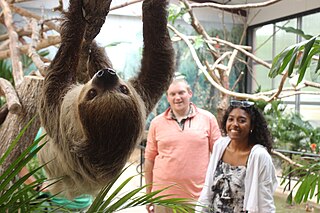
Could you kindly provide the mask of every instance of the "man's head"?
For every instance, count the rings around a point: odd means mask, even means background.
[[[192,92],[189,85],[188,84],[185,79],[174,79],[172,83],[170,85],[166,93],[168,102],[169,102],[171,108],[176,116],[183,116],[187,114],[189,109],[190,101],[190,100],[192,96]]]

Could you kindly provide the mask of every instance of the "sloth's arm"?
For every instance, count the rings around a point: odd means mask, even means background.
[[[111,1],[112,0],[70,0],[69,10],[64,15],[65,19],[61,27],[61,45],[49,67],[44,82],[43,92],[40,102],[40,115],[43,125],[50,136],[55,135],[58,130],[59,132],[59,125],[60,109],[63,98],[72,85],[76,83],[77,69],[80,57],[80,52],[84,40],[88,43],[92,42],[92,41],[99,32],[102,25],[105,19],[102,15],[107,15]]]
[[[168,0],[145,0],[143,3],[143,34],[144,42],[143,55],[141,67],[141,71],[136,78],[131,81],[141,96],[146,105],[146,110],[147,114],[151,111],[162,95],[167,89],[171,81],[174,71],[174,51],[170,37],[167,28],[167,8]]]

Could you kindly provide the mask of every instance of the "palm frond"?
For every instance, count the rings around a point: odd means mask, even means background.
[[[102,212],[113,212],[131,208],[139,206],[143,206],[148,204],[152,204],[166,206],[171,208],[179,212],[187,212],[194,209],[195,204],[190,204],[190,200],[182,198],[170,198],[169,199],[170,195],[160,195],[158,194],[164,191],[168,189],[167,188],[149,193],[149,194],[144,193],[145,189],[147,185],[142,186],[132,190],[128,192],[122,193],[124,189],[136,175],[131,176],[126,179],[118,186],[112,191],[110,190],[115,186],[116,182],[119,178],[128,168],[127,167],[107,185],[100,191],[90,208],[88,209],[87,213]]]

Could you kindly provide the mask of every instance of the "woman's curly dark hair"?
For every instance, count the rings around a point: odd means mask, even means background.
[[[260,144],[266,147],[269,153],[271,153],[271,152],[273,141],[270,131],[268,128],[267,123],[263,115],[260,110],[253,105],[249,107],[235,106],[229,106],[224,115],[222,119],[221,125],[223,134],[227,136],[226,123],[228,118],[231,111],[236,108],[240,108],[248,113],[251,119],[251,127],[252,131],[249,135],[249,143],[253,145],[256,144]]]

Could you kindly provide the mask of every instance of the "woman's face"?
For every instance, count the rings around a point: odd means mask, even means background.
[[[251,128],[251,119],[248,113],[245,111],[239,108],[234,108],[230,113],[227,119],[226,126],[226,130],[229,137],[233,140],[241,141],[248,140],[249,135]]]

